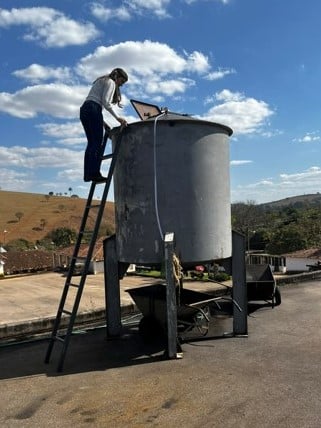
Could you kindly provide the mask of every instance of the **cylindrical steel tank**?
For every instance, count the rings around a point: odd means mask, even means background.
[[[164,248],[161,234],[168,232],[175,232],[175,251],[183,264],[200,263],[230,257],[231,249],[230,181],[229,176],[229,146],[228,137],[232,134],[232,130],[226,126],[177,114],[167,113],[157,119],[150,119],[130,124],[124,132],[114,174],[114,190],[116,221],[116,236],[118,260],[122,262],[142,264],[151,264],[162,263],[164,259]]]

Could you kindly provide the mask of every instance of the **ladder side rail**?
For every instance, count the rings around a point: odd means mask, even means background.
[[[98,209],[97,217],[96,219],[95,226],[88,253],[90,253],[90,259],[92,255],[97,238],[98,233],[105,207],[106,202],[110,187],[118,155],[122,138],[122,129],[121,129],[117,138],[113,152],[113,157],[112,157],[107,176],[104,189],[101,200],[101,203]],[[89,267],[90,260],[85,260],[89,262],[88,263],[88,269]]]
[[[94,194],[96,185],[97,184],[93,182],[91,185],[90,190],[85,208],[84,213],[80,227],[79,232],[74,250],[71,263],[66,282],[70,283],[71,279],[73,275],[74,269],[79,251],[85,229],[87,223],[89,212],[90,211]],[[101,147],[102,154],[104,153],[110,130],[111,130],[109,126],[104,122],[104,128],[105,130]],[[82,274],[83,277],[83,273],[87,274],[94,246],[94,244],[89,258],[88,264],[87,265],[88,255],[87,253],[84,270]]]
[[[111,162],[108,173],[103,194],[101,199],[101,203],[99,207],[96,219],[94,230],[91,239],[79,286],[76,296],[71,316],[69,321],[67,330],[63,346],[58,365],[58,371],[62,371],[65,357],[67,350],[69,342],[70,337],[72,333],[73,327],[76,317],[82,294],[94,249],[97,238],[99,228],[103,214],[114,170],[119,150],[122,137],[122,132],[120,132],[116,141]],[[92,183],[92,189],[96,188],[95,187],[96,183]]]
[[[95,223],[94,230],[91,238],[89,247],[80,280],[76,295],[65,336],[62,344],[62,348],[58,363],[57,370],[60,373],[63,369],[64,362],[73,328],[76,318],[80,303],[88,272],[94,249],[97,237],[100,223],[98,220],[98,216],[101,210],[102,212],[105,204],[102,196],[101,204],[99,207],[99,209]],[[91,190],[95,188],[96,184],[93,182],[91,186]],[[67,287],[66,286],[68,292],[69,283]],[[60,316],[61,318],[61,311]]]
[[[69,268],[62,295],[59,303],[57,312],[47,351],[45,358],[45,363],[49,362],[50,358],[60,325],[63,311],[67,297],[71,280],[73,275],[75,265],[82,239],[84,229],[87,221],[91,203],[93,197],[94,191],[94,187],[92,184],[85,208],[83,217],[80,228],[80,232],[78,235],[75,247],[74,248],[73,254]]]
[[[110,187],[114,171],[119,150],[122,137],[122,133],[121,130],[116,141],[112,159],[110,164],[100,205],[99,205],[94,227],[84,265],[84,268],[81,277],[79,289],[82,290],[88,272],[94,249],[97,239],[98,233],[105,207],[106,202]],[[93,194],[96,183],[92,183],[91,191]]]
[[[58,371],[62,371],[64,361],[73,327],[79,306],[82,294],[89,268],[96,241],[110,186],[122,137],[122,128],[121,128],[115,144],[108,173],[105,184],[105,186],[100,205],[99,205],[93,233],[91,239],[84,266],[73,307],[70,317],[65,337],[62,341],[63,346],[58,365]],[[91,186],[80,229],[73,255],[59,307],[53,331],[45,360],[45,362],[49,362],[50,357],[60,324],[63,311],[75,265],[86,224],[96,185],[94,181]],[[105,127],[105,132],[102,147],[102,153],[104,152],[109,134],[110,128]]]
[[[69,343],[80,302],[83,290],[86,280],[95,245],[105,206],[106,201],[110,187],[113,174],[119,150],[122,137],[122,132],[120,132],[116,141],[108,173],[105,184],[104,191],[102,196],[95,223],[94,230],[90,242],[84,266],[76,296],[73,308],[68,325],[64,341],[63,342],[63,346],[59,361],[57,370],[62,372],[65,357]],[[94,193],[96,183],[93,182],[91,188],[91,193]]]
[[[83,235],[88,218],[89,213],[91,204],[92,202],[94,191],[94,186],[92,184],[89,194],[85,208],[82,220],[74,249],[72,257],[67,276],[66,281],[66,286],[68,286],[70,282],[74,272],[74,269],[82,240],[83,239]]]

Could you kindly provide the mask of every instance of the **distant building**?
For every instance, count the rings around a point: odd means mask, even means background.
[[[44,271],[48,271],[52,270],[52,253],[46,251],[33,250],[29,250],[25,251],[9,251],[4,255],[0,256],[4,263],[4,275],[11,275]]]
[[[283,254],[286,259],[287,272],[306,272],[318,267],[319,262],[321,263],[321,248],[310,248],[312,249],[301,250],[289,253]],[[321,271],[321,266],[320,269]]]
[[[93,274],[104,273],[105,266],[104,259],[104,241],[106,237],[101,238],[97,239],[89,266],[88,271],[89,274]],[[74,250],[74,246],[71,246],[53,254],[53,266],[54,270],[68,270],[73,256]],[[81,273],[83,264],[88,253],[89,245],[87,244],[81,244],[78,254],[78,257],[75,264],[75,270],[77,273]],[[130,264],[128,268],[127,273],[136,273],[136,264]]]
[[[250,265],[254,264],[265,265],[269,265],[271,268],[272,272],[286,273],[287,269],[286,258],[282,255],[274,255],[263,253],[251,252],[247,252],[246,255],[246,264]]]
[[[88,273],[95,274],[104,272],[104,262],[103,241],[107,238],[105,237],[97,239],[91,261],[89,266]],[[55,252],[53,256],[53,264],[55,270],[59,269],[66,270],[68,269],[74,252],[74,246],[70,246],[72,247],[65,248],[58,252]],[[88,252],[89,244],[81,244],[76,262],[76,267],[81,273],[81,265],[83,264]]]

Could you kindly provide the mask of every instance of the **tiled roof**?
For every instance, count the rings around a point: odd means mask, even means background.
[[[42,251],[36,250],[31,250],[27,251],[9,251],[3,254],[1,254],[1,258],[5,264],[4,265],[4,269],[5,273],[12,274],[44,270],[48,270],[52,269],[53,265],[53,256],[51,252]]]
[[[92,260],[97,261],[102,261],[104,258],[103,247],[103,243],[106,238],[107,237],[103,237],[98,239],[97,240],[94,249]],[[74,249],[74,245],[63,249],[58,252],[55,253],[59,254],[64,255],[71,257],[73,256]],[[80,257],[86,257],[86,256],[88,252],[88,244],[81,244],[78,255]]]

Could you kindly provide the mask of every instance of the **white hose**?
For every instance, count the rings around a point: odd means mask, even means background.
[[[153,146],[154,174],[154,205],[156,216],[158,228],[160,235],[161,239],[164,240],[164,235],[161,224],[159,216],[158,203],[158,196],[157,175],[157,160],[156,145],[157,135],[156,131],[157,123],[158,119],[166,114],[166,112],[164,112],[155,118],[154,127],[154,142]]]

